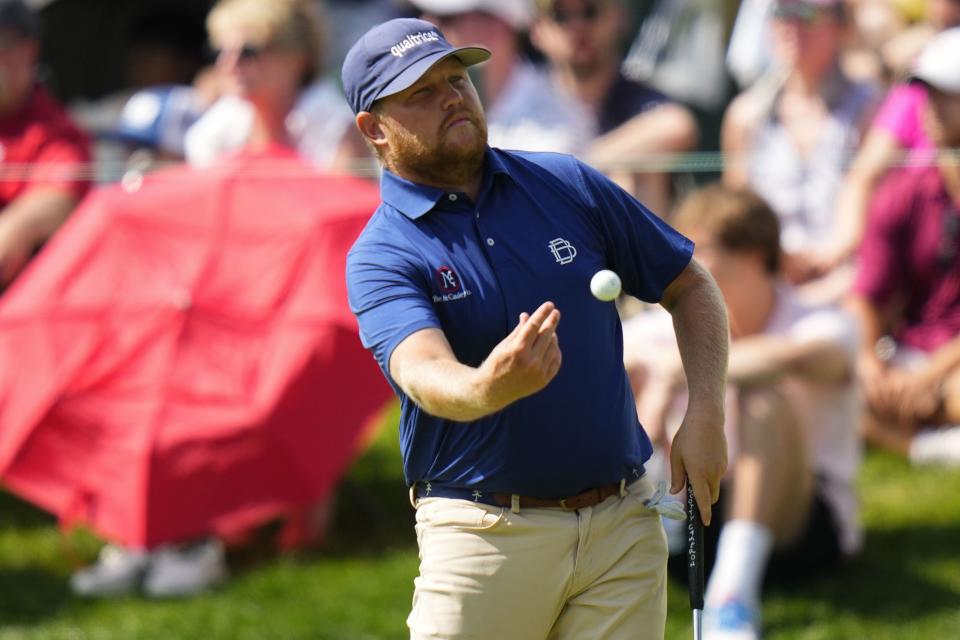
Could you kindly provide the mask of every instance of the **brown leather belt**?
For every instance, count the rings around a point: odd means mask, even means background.
[[[619,495],[621,491],[621,483],[613,483],[587,490],[576,495],[561,499],[547,499],[524,496],[519,496],[519,508],[560,508],[564,510],[575,510],[587,508],[598,504],[614,495]],[[492,497],[494,502],[499,506],[512,507],[512,495],[504,493],[494,493]]]
[[[414,484],[410,489],[411,506],[416,507],[416,499],[438,497],[460,499],[508,508],[557,508],[569,511],[587,508],[599,504],[611,496],[620,495],[627,482],[626,478],[618,483],[612,483],[587,490],[572,496],[560,499],[549,499],[503,493],[486,492],[476,489],[435,486],[428,482]]]

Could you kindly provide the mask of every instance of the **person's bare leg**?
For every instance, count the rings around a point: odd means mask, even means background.
[[[728,506],[718,544],[716,561],[708,582],[705,603],[705,624],[716,631],[734,632],[741,638],[759,637],[760,594],[769,554],[774,546],[791,541],[800,534],[808,516],[813,493],[813,479],[808,467],[806,440],[793,408],[777,389],[741,390],[739,397],[739,418],[737,429],[739,449],[731,465],[731,480],[726,487]]]
[[[952,425],[960,425],[960,371],[955,371],[945,379],[942,386],[943,402],[941,409],[935,418],[935,424]]]
[[[808,461],[808,448],[805,435],[793,408],[780,392],[772,388],[750,391],[742,391],[739,403],[741,420],[738,429],[740,450],[732,465],[731,497],[728,518],[752,521],[767,526],[773,534],[775,547],[791,541],[801,532],[807,517],[813,494],[813,479]]]
[[[861,421],[861,431],[863,438],[867,445],[905,457],[908,456],[910,445],[913,435],[899,425],[879,418],[866,409]]]

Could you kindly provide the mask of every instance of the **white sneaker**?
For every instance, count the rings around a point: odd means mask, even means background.
[[[960,427],[955,426],[947,428],[931,428],[922,430],[913,437],[910,443],[908,457],[913,465],[941,465],[951,467],[960,467]]]
[[[707,607],[703,613],[703,639],[708,640],[760,640],[760,619],[759,610],[735,599],[728,599],[718,607]]]
[[[113,545],[106,545],[100,551],[97,562],[74,573],[70,580],[70,588],[77,595],[83,597],[117,597],[130,594],[139,587],[149,563],[149,554],[141,550],[133,550]]]
[[[224,546],[219,539],[209,539],[202,542],[190,545],[162,547],[153,552],[149,568],[143,581],[143,591],[149,597],[185,597],[206,591],[224,582],[227,577],[227,571]]]

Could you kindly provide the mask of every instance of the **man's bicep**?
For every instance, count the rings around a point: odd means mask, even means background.
[[[661,298],[660,303],[666,310],[672,313],[677,301],[686,293],[692,289],[703,283],[704,280],[711,278],[708,272],[695,259],[691,259],[688,263],[672,281],[666,287]]]
[[[389,370],[391,378],[409,395],[409,379],[406,374],[419,365],[429,361],[457,361],[450,345],[442,331],[437,328],[425,328],[412,333],[398,343],[389,356]]]
[[[352,252],[348,257],[347,266],[348,297],[351,309],[358,321],[361,339],[365,347],[371,350],[384,373],[392,378],[391,360],[394,350],[410,336],[424,329],[439,328],[440,323],[428,293],[419,280],[415,268],[389,252],[389,248],[383,249],[379,246],[374,250]]]

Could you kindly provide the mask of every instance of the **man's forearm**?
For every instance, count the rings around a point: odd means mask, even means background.
[[[852,364],[846,351],[838,344],[826,340],[798,343],[782,336],[758,335],[735,340],[731,345],[727,379],[730,383],[743,387],[768,385],[776,383],[786,375],[796,376],[812,382],[827,384],[846,382],[852,374]]]
[[[674,327],[689,391],[689,405],[691,409],[703,408],[710,411],[722,411],[729,350],[729,333],[727,315],[720,291],[707,271],[695,263],[690,263],[694,268],[690,270],[688,281],[669,302],[668,310],[672,313]]]
[[[517,400],[537,392],[546,386],[559,371],[562,360],[555,331],[560,319],[560,313],[552,302],[546,301],[532,314],[522,313],[514,330],[498,343],[479,367],[475,368],[458,361],[440,329],[426,329],[415,333],[399,344],[392,353],[390,369],[393,379],[410,398],[431,415],[461,422],[472,421],[500,410]]]
[[[697,142],[697,127],[695,119],[685,108],[674,104],[666,104],[632,118],[613,130],[595,139],[586,153],[589,162],[605,170],[630,160],[640,159],[651,154],[666,154],[683,152],[694,148]],[[636,167],[621,167],[634,170]]]
[[[11,224],[16,224],[33,244],[40,244],[49,239],[69,215],[77,204],[76,198],[72,195],[56,189],[37,189],[23,195],[5,208],[0,213],[9,220]]]
[[[469,422],[490,414],[502,408],[492,404],[487,397],[479,369],[455,361],[445,360],[424,360],[406,368],[402,380],[397,381],[408,396],[427,413],[443,418],[460,422]]]

